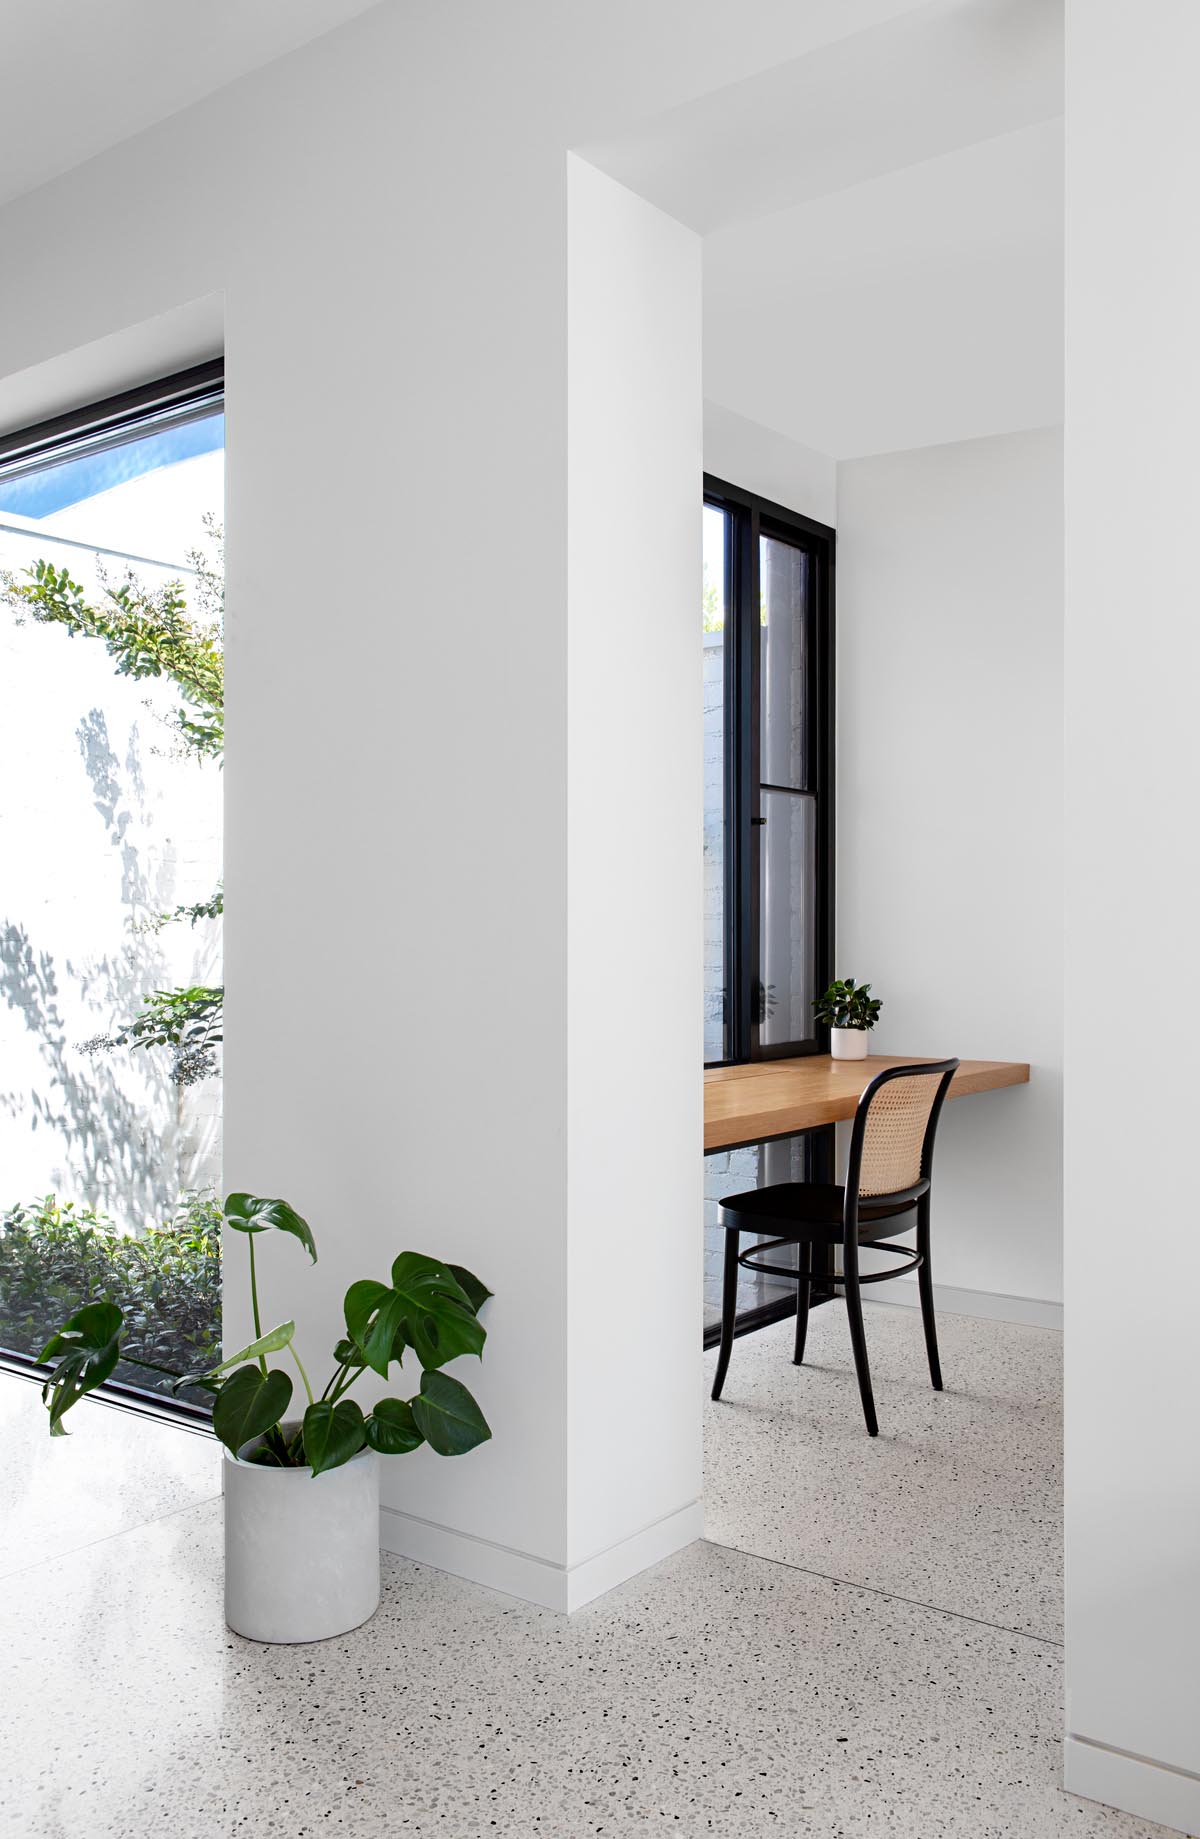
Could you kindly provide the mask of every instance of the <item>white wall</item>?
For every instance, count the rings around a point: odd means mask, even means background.
[[[1200,1833],[1200,1462],[1196,1349],[1200,1240],[1186,1161],[1200,1108],[1200,1073],[1186,1052],[1197,952],[1200,831],[1197,821],[1196,685],[1200,677],[1195,531],[1200,492],[1200,374],[1196,359],[1200,282],[1194,235],[1200,153],[1194,74],[1200,65],[1200,10],[1176,0],[1068,0],[1067,160],[1066,1105],[1065,1162],[1066,1291],[1067,1785],[1191,1833]],[[1180,1051],[1148,1047],[1161,1017]]]
[[[351,24],[0,212],[8,265],[0,373],[19,373],[216,292],[224,296],[227,357],[228,648],[226,1173],[229,1184],[288,1194],[313,1219],[322,1255],[312,1275],[288,1240],[263,1261],[267,1309],[296,1316],[309,1355],[334,1338],[343,1289],[409,1245],[467,1262],[496,1290],[478,1392],[496,1438],[464,1462],[439,1462],[426,1452],[387,1466],[385,1536],[394,1545],[545,1601],[566,1602],[576,1547],[567,1540],[568,1218],[581,1190],[568,1182],[568,1061],[567,148],[805,48],[821,23],[809,9],[760,0],[731,48],[717,0],[509,7],[416,1],[375,6]],[[635,903],[607,903],[603,958],[570,974],[597,1010],[612,1000],[604,969],[638,937],[647,1032],[629,1054],[697,1039],[697,979]],[[691,1266],[656,1294],[662,1327],[640,1370],[663,1381],[656,1408],[622,1420],[631,1465],[646,1473],[663,1448],[693,1451],[700,1396],[681,1391],[677,1350],[697,1326],[698,1232]],[[628,817],[672,853],[696,832],[698,779],[680,765],[644,787]],[[626,1142],[627,1100],[603,1088],[592,1120],[613,1197],[646,1177],[644,1135]],[[592,1250],[591,1276],[618,1348],[629,1268],[619,1233]],[[640,1484],[622,1504],[605,1445],[595,1458],[613,1496],[605,1537],[639,1535],[647,1506]],[[644,711],[645,685],[633,679],[602,730],[606,748],[623,747]],[[239,1243],[229,1255],[228,1333],[245,1329]],[[614,556],[645,557],[643,522],[611,526]],[[694,1491],[687,1455],[666,1467],[685,1510]],[[693,1101],[683,1095],[670,1125],[672,1167]],[[657,485],[680,454],[674,433],[658,450]],[[674,624],[657,637],[651,659],[676,658]],[[64,249],[89,286],[61,284]],[[695,710],[699,708],[699,647],[688,647]],[[571,1452],[582,1503],[588,1447]],[[676,1244],[676,1216],[644,1228]]]
[[[731,484],[735,484],[794,511],[831,526],[836,523],[837,464],[832,458],[705,398],[703,431],[705,471]]]
[[[878,1051],[1029,1061],[1031,1085],[956,1101],[947,1106],[939,1134],[933,1266],[945,1301],[1023,1319],[1053,1321],[1061,1293],[1062,446],[1058,430],[1039,430],[843,463],[838,471],[838,698],[837,975],[869,979],[885,1005],[873,1041]],[[889,1301],[902,1292],[899,1283],[878,1293]],[[994,1302],[953,1292],[988,1292]]]
[[[587,164],[572,157],[568,176],[568,1118],[568,1548],[572,1603],[596,1588],[587,1561],[603,1553],[599,1575],[613,1575],[613,1549],[633,1536],[648,1559],[700,1533],[701,1446],[695,1398],[700,1381],[702,1097],[701,1090],[701,668],[697,645],[702,481],[699,238]],[[644,1420],[655,1424],[649,1435],[630,1434]],[[662,1309],[667,1291],[686,1305]]]

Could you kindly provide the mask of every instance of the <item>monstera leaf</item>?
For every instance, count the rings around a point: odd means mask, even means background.
[[[387,1286],[373,1280],[361,1280],[350,1286],[343,1301],[349,1341],[358,1352],[358,1361],[351,1364],[368,1364],[385,1379],[390,1361],[401,1357],[404,1344],[401,1330],[404,1308],[402,1300]]]
[[[471,1286],[470,1291],[450,1267],[420,1254],[405,1252],[393,1263],[391,1287],[373,1280],[361,1280],[350,1287],[343,1302],[349,1340],[359,1352],[364,1363],[386,1378],[390,1362],[400,1360],[406,1346],[413,1347],[423,1368],[433,1371],[462,1354],[480,1354],[487,1334],[477,1320],[471,1292],[484,1301],[490,1292],[468,1272],[461,1272]]]
[[[424,1440],[423,1434],[416,1424],[411,1404],[395,1397],[378,1400],[366,1421],[365,1434],[368,1445],[380,1453],[389,1455],[409,1453],[419,1447]]]
[[[110,1377],[120,1357],[120,1336],[123,1326],[122,1312],[111,1302],[93,1302],[79,1309],[46,1344],[38,1357],[41,1364],[57,1358],[55,1371],[42,1387],[42,1397],[49,1410],[51,1435],[67,1435],[61,1420],[74,1403]]]
[[[490,1428],[473,1396],[460,1382],[441,1372],[427,1371],[422,1374],[420,1395],[412,1400],[412,1412],[416,1424],[433,1450],[443,1456],[460,1455],[473,1449],[491,1436]]]
[[[313,1263],[317,1261],[315,1242],[309,1224],[283,1199],[256,1197],[241,1191],[227,1195],[223,1210],[226,1223],[236,1230],[250,1234],[274,1229],[290,1234],[298,1239],[308,1252]]]
[[[476,1314],[493,1294],[480,1279],[464,1267],[449,1263],[448,1268],[463,1290]]]
[[[214,1400],[213,1429],[218,1438],[235,1457],[246,1444],[263,1435],[280,1422],[290,1402],[293,1388],[290,1376],[278,1368],[264,1374],[257,1365],[249,1364],[239,1368],[220,1388]]]
[[[392,1293],[401,1300],[399,1319],[406,1343],[412,1346],[424,1370],[436,1370],[462,1354],[480,1355],[487,1335],[478,1320],[469,1294],[448,1266],[421,1254],[404,1251],[392,1265]]]
[[[183,1387],[198,1385],[213,1389],[211,1383],[223,1373],[247,1360],[264,1356],[268,1353],[282,1350],[292,1342],[295,1331],[295,1323],[289,1320],[261,1336],[241,1350],[207,1371],[186,1375],[175,1381],[172,1389],[177,1391]]]
[[[344,1399],[335,1404],[321,1401],[309,1405],[303,1418],[303,1444],[305,1461],[311,1468],[313,1477],[344,1464],[363,1448],[365,1440],[365,1422],[361,1408],[354,1400]]]

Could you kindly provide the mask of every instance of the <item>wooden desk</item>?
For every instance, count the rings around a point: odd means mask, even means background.
[[[705,1072],[704,1153],[734,1148],[821,1128],[853,1117],[861,1093],[874,1075],[889,1066],[916,1063],[923,1057],[871,1056],[859,1061],[840,1061],[828,1056],[809,1056],[710,1069]],[[949,1099],[1029,1082],[1029,1064],[985,1061],[963,1061],[950,1087]]]

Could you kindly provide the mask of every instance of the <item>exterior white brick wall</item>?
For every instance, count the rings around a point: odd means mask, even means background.
[[[183,1189],[221,1183],[221,1094],[219,1077],[181,1090],[170,1081],[171,1050],[121,1048],[89,1057],[77,1045],[132,1018],[144,996],[159,988],[221,981],[220,922],[176,923],[155,934],[145,924],[164,910],[210,897],[221,876],[222,786],[219,766],[182,751],[166,721],[180,701],[170,684],[118,677],[101,643],[29,622],[0,605],[0,821],[4,842],[0,888],[0,1207],[45,1192],[99,1207],[133,1229],[163,1217]],[[169,489],[176,514],[185,495],[195,543],[202,537],[196,495],[221,503],[219,453],[131,481],[107,494],[129,540],[140,496],[144,513]],[[71,527],[64,511],[24,535],[0,527],[0,567],[17,575],[44,554],[91,586],[95,559],[51,539]],[[105,507],[95,498],[79,508],[95,531]],[[139,566],[140,577],[158,583],[179,571]],[[121,577],[120,561],[107,559],[111,577]],[[23,522],[0,511],[0,525]]]

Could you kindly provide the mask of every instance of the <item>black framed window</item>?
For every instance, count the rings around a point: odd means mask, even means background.
[[[834,930],[834,531],[723,481],[706,475],[704,503],[704,672],[705,880],[704,1053],[709,1067],[828,1051],[827,1031],[816,1028],[811,1003],[831,979]],[[716,1214],[721,1196],[773,1181],[811,1178],[808,1141],[800,1137],[713,1154],[705,1158],[705,1337],[714,1340],[719,1322],[723,1238]],[[743,1271],[738,1302],[738,1331],[760,1326],[795,1310],[795,1285]]]
[[[827,1041],[814,1022],[811,1003],[832,978],[833,902],[833,595],[834,531],[715,478],[705,477],[705,1060],[710,1065],[827,1051]]]
[[[212,1399],[195,1387],[175,1396],[169,1373],[201,1370],[220,1357],[221,998],[222,826],[220,750],[222,591],[221,534],[224,500],[224,368],[217,359],[0,435],[0,777],[23,790],[4,815],[5,872],[0,917],[0,1057],[12,1101],[0,1123],[0,1366],[33,1375],[42,1345],[80,1303],[108,1298],[126,1315],[125,1354],[104,1389],[111,1402],[209,1425]],[[188,659],[205,658],[201,693],[188,695]]]

